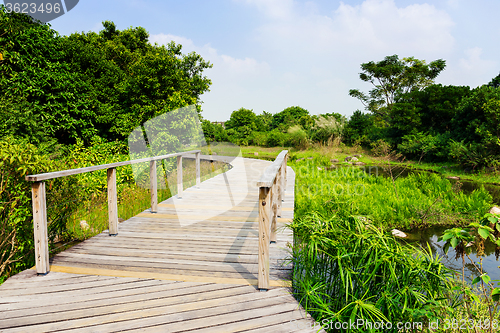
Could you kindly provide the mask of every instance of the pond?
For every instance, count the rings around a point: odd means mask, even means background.
[[[462,270],[462,257],[456,258],[456,253],[454,249],[450,248],[447,255],[445,254],[443,249],[445,242],[437,240],[447,228],[441,227],[433,227],[411,233],[407,233],[408,237],[408,242],[414,245],[419,245],[425,248],[429,245],[433,253],[439,255],[442,259],[442,263],[447,267],[452,269],[461,274]],[[483,270],[488,273],[492,279],[499,279],[499,267],[500,263],[499,258],[499,254],[496,250],[496,245],[488,241],[485,245],[483,260]],[[465,257],[465,275],[470,281],[472,276],[474,277],[478,275],[477,270],[467,257]],[[475,246],[473,245],[472,253],[468,256],[479,266],[480,259],[476,254]],[[495,285],[500,286],[498,282]]]
[[[425,229],[415,231],[411,233],[406,233],[408,236],[407,240],[415,245],[419,245],[426,248],[429,244],[434,254],[439,255],[442,259],[443,264],[447,267],[453,269],[461,274],[462,268],[462,258],[456,258],[456,254],[454,249],[450,248],[446,256],[443,250],[445,242],[437,240],[447,228],[445,227],[432,227]],[[500,262],[499,260],[499,254],[494,244],[488,241],[485,245],[483,260],[483,270],[489,274],[492,279],[498,279]],[[465,193],[471,193],[482,186],[492,195],[493,201],[496,205],[500,205],[500,185],[488,184],[482,184],[468,180],[464,180],[448,179],[453,184],[460,181],[461,185],[461,190]],[[389,169],[383,166],[365,166],[364,171],[376,176],[390,177],[392,172],[392,177],[406,177],[409,173],[430,172],[434,171],[424,171],[404,168],[402,167],[393,167]],[[468,258],[466,258],[465,273],[466,277],[477,276],[477,270],[472,264]],[[480,259],[476,254],[474,245],[472,253],[470,257],[474,262],[479,263]],[[500,283],[496,282],[498,287]]]

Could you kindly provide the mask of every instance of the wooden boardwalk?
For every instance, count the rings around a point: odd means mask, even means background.
[[[27,270],[7,280],[0,288],[0,332],[51,332],[55,331],[88,332],[144,331],[165,332],[317,332],[319,328],[303,310],[290,293],[288,279],[291,267],[285,260],[289,255],[288,245],[293,242],[291,232],[283,226],[293,218],[294,196],[294,174],[291,168],[287,169],[287,183],[282,212],[282,218],[278,218],[277,242],[270,245],[270,290],[262,291],[257,290],[258,252],[258,192],[257,181],[265,169],[272,162],[240,158],[231,162],[233,168],[192,188],[185,189],[181,199],[174,197],[160,203],[156,214],[146,211],[118,225],[118,236],[110,237],[106,231],[50,258],[50,274],[38,277],[35,270]]]

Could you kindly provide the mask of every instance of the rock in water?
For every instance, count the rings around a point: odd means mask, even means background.
[[[390,232],[396,237],[405,238],[408,236],[405,233],[397,229],[394,229]]]
[[[500,216],[500,208],[496,206],[494,206],[490,209],[489,213],[492,214],[499,214]]]

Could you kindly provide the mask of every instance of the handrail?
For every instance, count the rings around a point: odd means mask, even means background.
[[[286,186],[286,174],[288,151],[284,149],[269,167],[267,167],[257,184],[259,188],[259,199],[258,203],[259,217],[259,241],[258,264],[258,288],[262,290],[269,290],[269,274],[270,270],[269,255],[269,251],[270,243],[276,243],[276,225],[277,217],[281,217],[282,211],[282,203]]]
[[[46,200],[45,180],[73,175],[100,170],[107,169],[108,218],[109,220],[109,236],[116,236],[118,233],[118,209],[117,202],[116,167],[150,161],[151,213],[156,213],[158,208],[157,195],[157,185],[156,162],[163,159],[173,157],[177,157],[177,197],[182,198],[183,193],[182,160],[183,156],[191,158],[193,153],[195,154],[196,164],[196,186],[199,187],[200,183],[200,150],[183,152],[113,163],[87,167],[26,176],[26,181],[33,181],[32,188],[32,199],[34,230],[35,250],[36,270],[38,275],[46,275],[50,270],[49,261]]]
[[[67,176],[96,171],[105,169],[114,168],[121,166],[129,165],[144,162],[151,161],[155,161],[187,154],[200,153],[202,150],[195,150],[191,151],[158,156],[126,161],[99,165],[74,169],[53,172],[34,175],[28,175],[24,177],[28,181],[38,181],[52,179]]]

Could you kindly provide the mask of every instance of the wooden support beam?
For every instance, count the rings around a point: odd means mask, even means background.
[[[277,182],[277,213],[277,217],[281,217],[282,215],[282,204],[284,196],[283,189],[283,178],[284,162],[283,164],[278,171]]]
[[[284,188],[283,190],[286,191],[287,183],[287,167],[288,153],[287,153],[284,158]]]
[[[259,210],[259,241],[258,264],[258,288],[268,290],[269,288],[269,242],[270,238],[269,233],[269,213],[271,205],[270,190],[268,187],[259,187],[259,200],[258,204]]]
[[[107,182],[108,204],[109,228],[109,236],[116,236],[118,233],[118,218],[117,197],[116,174],[116,168],[108,168],[107,171]]]
[[[45,182],[34,182],[32,185],[32,205],[33,211],[34,233],[35,250],[36,270],[38,275],[45,275],[50,271],[49,258],[47,224],[46,195],[45,186]]]
[[[157,186],[157,169],[156,162],[157,161],[154,160],[150,161],[150,181],[151,203],[151,213],[157,213],[158,207]]]
[[[273,185],[271,189],[271,219],[270,224],[271,222],[270,235],[270,243],[276,243],[276,235],[277,211],[277,207],[278,189],[277,191],[278,178],[275,178]]]
[[[200,152],[196,152],[198,153],[195,153],[196,159],[196,187],[199,188],[200,186],[201,181],[200,180]]]
[[[177,191],[178,189],[177,198],[180,199],[181,199],[183,195],[183,183],[182,164],[182,156],[177,156]]]

